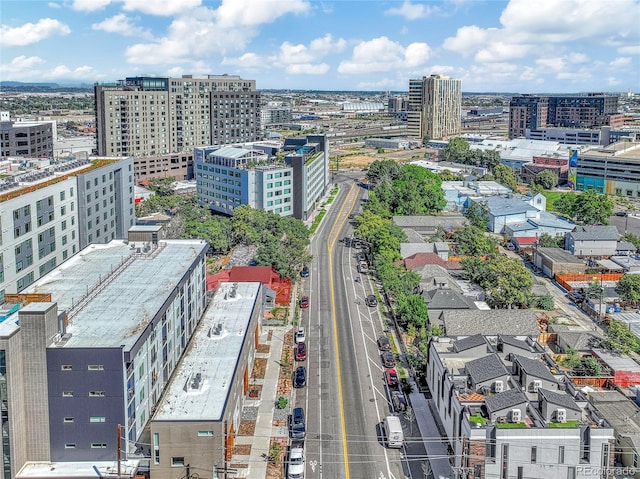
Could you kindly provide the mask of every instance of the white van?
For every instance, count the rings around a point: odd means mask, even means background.
[[[368,266],[367,262],[363,261],[360,261],[358,265],[358,272],[363,273],[367,273],[368,271]]]
[[[401,423],[399,417],[395,416],[386,416],[383,421],[384,431],[386,442],[388,448],[402,448],[404,441],[404,436]]]

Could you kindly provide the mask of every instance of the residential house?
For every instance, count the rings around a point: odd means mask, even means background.
[[[459,351],[456,345],[458,341],[469,341],[468,338],[439,338],[431,342],[426,377],[433,399],[434,408],[444,430],[444,440],[450,448],[450,457],[457,469],[467,471],[456,476],[460,478],[475,477],[497,479],[533,477],[553,479],[588,478],[592,470],[613,466],[614,434],[612,426],[586,401],[585,396],[562,375],[552,374],[547,363],[540,358],[545,351],[532,338],[519,335],[512,341],[502,337],[502,352],[487,338],[484,346],[478,344],[477,338],[473,337],[474,347]],[[506,344],[510,352],[503,351]]]
[[[589,225],[585,226],[576,226],[573,231],[567,234],[565,240],[565,249],[576,256],[605,257],[612,256],[616,254],[618,240],[620,236],[615,226],[605,225]]]
[[[536,268],[541,271],[550,278],[554,278],[556,274],[579,273],[585,273],[587,265],[584,261],[571,254],[567,251],[560,248],[542,247],[537,247],[532,250],[532,260]]]

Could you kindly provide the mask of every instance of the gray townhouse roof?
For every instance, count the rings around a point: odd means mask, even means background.
[[[562,340],[566,345],[579,351],[590,349],[600,343],[600,338],[593,334],[588,332],[574,331],[557,331],[558,338]]]
[[[531,223],[539,227],[548,227],[561,228],[569,230],[574,228],[576,226],[575,223],[565,220],[551,213],[545,211],[541,211],[538,218],[534,218],[527,220]]]
[[[588,225],[586,226],[578,226],[571,232],[568,234],[576,241],[618,241],[620,234],[615,226],[597,225]]]
[[[610,424],[614,427],[616,435],[621,435],[628,436],[633,442],[637,451],[640,451],[640,410],[633,401],[629,400],[626,396],[617,391],[593,391],[588,394],[589,401],[595,406],[602,417]]]
[[[527,402],[526,396],[517,388],[513,388],[505,391],[485,398],[485,406],[490,414],[494,412],[520,405]]]
[[[486,345],[487,343],[483,335],[477,334],[478,335],[469,336],[458,339],[454,342],[454,351],[459,352],[466,350],[482,345]]]
[[[637,249],[634,244],[626,241],[619,241],[617,247],[617,251],[629,251],[633,252],[637,251]]]
[[[561,393],[553,391],[547,389],[539,388],[538,393],[539,397],[541,396],[547,400],[547,402],[555,404],[561,406],[565,408],[574,410],[581,411],[580,407],[570,395],[564,392]]]
[[[549,370],[545,363],[540,360],[531,359],[521,355],[514,354],[513,361],[518,363],[523,371],[524,370],[527,375],[533,376],[542,379],[557,383],[558,381]]]
[[[429,243],[423,241],[419,242],[401,243],[400,246],[400,254],[403,259],[408,257],[416,253],[434,253],[433,243]]]
[[[472,309],[472,307],[464,296],[456,291],[448,288],[444,289],[435,289],[425,292],[424,295],[428,310],[462,309]]]
[[[407,237],[407,242],[410,243],[426,243],[422,235],[413,229],[411,228],[403,228],[404,233]]]
[[[498,340],[505,344],[516,347],[523,350],[528,351],[532,351],[532,346],[525,341],[518,339],[513,336],[499,335]]]
[[[572,254],[568,251],[561,248],[549,247],[539,247],[534,251],[538,254],[546,257],[555,263],[561,263],[584,264],[584,260],[578,258]]]
[[[536,312],[526,309],[507,310],[509,309],[488,310],[470,309],[464,310],[443,311],[438,319],[441,321],[447,336],[464,336],[478,334],[482,334],[491,336],[500,334],[509,335],[539,335]]]
[[[470,361],[465,364],[465,369],[468,374],[476,384],[480,383],[509,374],[508,370],[497,354],[490,354]]]

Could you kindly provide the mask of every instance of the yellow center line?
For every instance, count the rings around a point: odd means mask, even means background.
[[[357,183],[354,183],[348,193],[338,213],[338,217],[331,229],[327,238],[327,245],[329,261],[330,288],[332,308],[333,334],[337,374],[338,394],[340,413],[345,475],[345,479],[350,479],[348,452],[348,445],[346,439],[346,432],[342,385],[340,358],[337,328],[337,320],[335,294],[335,288],[333,278],[333,268],[332,253],[337,237],[334,231],[340,231],[344,225],[348,216],[344,216],[341,222],[339,221],[340,215],[342,215],[347,204],[347,200],[352,196]],[[356,204],[354,202],[349,210],[349,215]],[[339,223],[339,229],[335,230]]]

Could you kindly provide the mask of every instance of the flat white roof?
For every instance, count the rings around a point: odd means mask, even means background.
[[[152,421],[200,421],[205,420],[216,421],[221,420],[237,367],[238,359],[244,343],[247,339],[247,331],[254,309],[262,303],[258,296],[261,286],[260,282],[248,282],[230,283],[226,282],[220,285],[203,318],[169,385],[166,389],[162,400],[158,405]]]
[[[147,254],[137,252],[137,247],[118,240],[105,244],[90,245],[36,282],[22,293],[51,293],[53,302],[57,302],[59,311],[67,311],[70,317],[67,331],[71,336],[62,347],[123,347],[126,351],[133,346],[139,335],[170,296],[196,258],[207,246],[203,240],[172,240],[160,241],[157,250],[152,250]],[[81,309],[72,309],[88,295],[93,295]]]
[[[27,462],[15,477],[19,479],[24,478],[42,478],[46,477],[57,478],[78,478],[80,479],[93,477],[100,478],[117,477],[117,461],[93,461],[89,462]],[[132,477],[137,471],[139,464],[139,460],[123,460],[121,463],[121,472],[122,476],[128,476]]]

